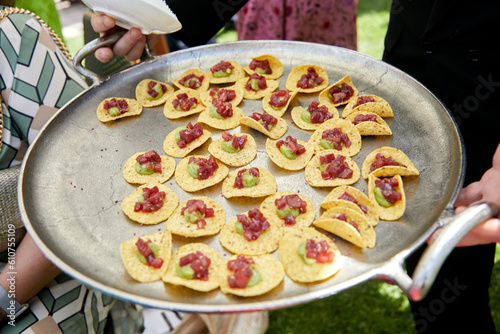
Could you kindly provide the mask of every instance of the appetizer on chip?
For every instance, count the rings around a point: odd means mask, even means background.
[[[235,106],[239,105],[243,99],[243,91],[242,87],[237,87],[234,85],[229,87],[223,88],[215,87],[207,91],[199,93],[199,95],[202,102],[207,107],[212,105],[214,100],[217,99],[221,100],[223,102],[228,102]]]
[[[166,182],[173,174],[175,169],[175,161],[173,158],[166,156],[160,156],[156,151],[152,150],[147,152],[139,152],[130,157],[125,164],[123,170],[123,176],[128,183],[135,184],[143,184],[155,182],[162,183]]]
[[[382,117],[393,117],[394,115],[392,109],[385,99],[382,98],[375,95],[361,95],[356,98],[351,100],[345,107],[342,113],[342,117],[345,118],[353,112],[367,112],[376,114]]]
[[[283,73],[283,66],[280,60],[274,56],[267,54],[253,58],[249,65],[243,68],[250,75],[256,73],[263,76],[267,79],[277,79],[281,77]]]
[[[208,197],[200,196],[202,197],[194,197],[181,203],[172,214],[166,223],[166,229],[173,234],[185,237],[198,237],[217,234],[225,223],[225,213],[222,207],[219,203]]]
[[[200,92],[206,91],[208,89],[210,82],[206,77],[206,73],[200,69],[196,68],[192,68],[187,70],[181,74],[177,80],[171,81],[180,89],[191,89]]]
[[[403,182],[401,176],[397,175],[393,177],[385,178],[378,178],[370,173],[368,180],[368,192],[370,198],[376,205],[380,219],[392,221],[401,218],[405,212],[406,204],[405,191],[404,193]]]
[[[260,167],[244,167],[234,171],[223,181],[222,188],[222,194],[225,198],[240,197],[263,197],[275,193],[277,190],[277,184],[275,178],[267,169]]]
[[[358,111],[350,113],[345,119],[351,122],[357,128],[361,136],[376,135],[392,135],[392,131],[388,125],[379,115],[373,113],[361,112]]]
[[[332,106],[329,108],[325,105],[321,105],[317,102],[313,100],[306,109],[300,106],[294,107],[291,112],[291,116],[294,123],[300,128],[304,130],[315,130],[322,124],[326,121],[333,119],[338,119],[339,115],[337,109]]]
[[[261,204],[260,209],[272,224],[280,227],[283,232],[282,235],[283,235],[292,228],[301,228],[310,226],[315,218],[316,212],[314,203],[310,199],[303,195],[289,191],[281,191],[267,197]]]
[[[211,136],[211,132],[204,129],[200,123],[192,124],[190,121],[186,126],[182,126],[177,128],[168,134],[163,144],[163,148],[166,153],[173,157],[182,158],[198,147],[204,144]]]
[[[405,153],[398,149],[386,146],[377,149],[368,154],[364,161],[361,169],[363,178],[367,179],[370,174],[379,177],[384,177],[397,175],[406,176],[418,176],[419,172]]]
[[[287,129],[287,125],[286,121],[282,118],[277,118],[265,112],[261,113],[254,112],[251,116],[246,116],[240,119],[240,124],[248,126],[266,135],[272,139],[277,139],[281,137],[286,133]]]
[[[331,277],[337,273],[341,268],[341,254],[334,242],[325,235],[313,228],[299,228],[290,232],[280,241],[279,256],[280,261],[283,265],[286,275],[296,282],[307,283],[320,281]]]
[[[236,83],[236,87],[243,90],[244,98],[251,100],[256,100],[261,99],[268,94],[279,88],[279,84],[276,80],[268,79],[261,75],[254,73],[250,77],[246,77],[239,79]]]
[[[215,84],[232,83],[245,76],[245,72],[243,68],[240,64],[235,61],[228,61],[222,60],[211,67],[209,71],[206,72],[207,79],[210,83]]]
[[[355,211],[345,207],[332,207],[323,213],[317,220],[313,222],[314,226],[324,229],[363,249],[375,247],[376,239],[375,231],[372,225],[370,224],[365,216]]]
[[[175,171],[175,178],[178,185],[184,190],[188,192],[193,192],[210,187],[222,181],[228,174],[228,168],[213,157],[212,156],[208,157],[198,155],[194,155],[182,159],[178,164]]]
[[[239,255],[235,255],[229,258],[221,267],[219,273],[219,282],[221,291],[226,294],[228,293],[243,297],[248,297],[261,295],[270,291],[279,285],[284,280],[284,271],[283,266],[277,258],[267,254],[258,256]]]
[[[379,219],[378,212],[374,202],[361,191],[351,186],[340,186],[334,188],[319,205],[324,209],[328,209],[335,206],[345,206],[357,211],[357,209],[366,216],[370,224],[375,227],[378,223]]]
[[[100,103],[96,111],[98,120],[103,123],[130,116],[135,116],[141,114],[143,109],[142,105],[136,100],[127,98],[112,97],[104,100]]]
[[[213,290],[219,287],[219,271],[224,261],[220,255],[212,248],[202,243],[191,243],[182,246],[172,255],[167,268],[162,278],[163,282],[184,286],[197,291],[205,292]]]
[[[123,242],[120,246],[121,257],[127,272],[134,280],[141,282],[152,282],[161,280],[170,260],[172,247],[172,238],[170,232],[160,232],[148,235],[131,239]]]
[[[160,223],[168,219],[178,205],[178,198],[174,191],[162,184],[154,182],[152,183],[139,186],[134,192],[123,200],[121,204],[121,207],[124,213],[132,220],[145,225],[151,225]]]
[[[322,67],[315,65],[298,65],[291,70],[287,78],[285,86],[288,91],[296,91],[304,93],[311,93],[318,92],[322,90],[328,86],[329,79],[326,71]]]
[[[202,113],[198,116],[198,122],[206,124],[212,127],[217,129],[224,130],[232,129],[240,125],[240,119],[245,116],[243,110],[237,107],[235,107],[229,102],[223,102],[218,99],[214,99],[212,105],[204,109]]]
[[[222,246],[235,254],[258,255],[271,253],[278,248],[281,235],[280,231],[276,225],[272,225],[264,214],[257,208],[253,208],[248,211],[235,217],[225,224],[219,234],[219,240]]]
[[[308,184],[315,187],[332,187],[344,185],[350,185],[355,183],[359,180],[360,176],[359,168],[353,160],[340,154],[333,150],[327,150],[321,152],[312,158],[305,168],[305,179]]]
[[[136,88],[135,92],[137,101],[144,107],[151,107],[158,106],[164,104],[167,99],[174,91],[174,87],[163,82],[157,81],[150,79],[146,79],[141,81],[140,81]]]
[[[233,135],[227,132],[223,132],[222,137],[209,145],[208,150],[210,154],[225,164],[235,167],[243,166],[255,159],[257,152],[257,145],[254,138],[250,135],[241,133]]]
[[[266,141],[266,150],[269,157],[275,164],[284,169],[294,171],[303,169],[311,159],[314,153],[314,151],[308,143],[294,138],[288,135],[285,140],[272,140],[268,138]]]
[[[286,90],[278,90],[280,91],[270,93],[265,96],[262,101],[263,105],[263,109],[266,113],[270,114],[275,117],[281,117],[286,111],[293,98],[297,95],[297,91],[293,92],[289,92]]]
[[[342,155],[351,157],[357,154],[361,149],[361,136],[357,128],[349,121],[342,119],[331,119],[320,125],[311,136],[308,142],[313,148],[316,154],[325,150],[333,150]]]
[[[359,93],[357,89],[353,84],[349,76],[347,75],[332,85],[320,92],[319,97],[319,102],[329,107],[332,106],[337,107],[337,106],[346,104],[353,100],[356,100]]]
[[[166,99],[165,104],[163,110],[164,116],[168,119],[176,119],[189,116],[193,114],[199,113],[204,110],[204,106],[201,102],[199,95],[197,91],[186,89],[182,89],[184,90],[179,90],[173,93]]]

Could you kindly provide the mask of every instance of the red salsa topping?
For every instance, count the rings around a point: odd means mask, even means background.
[[[273,107],[277,109],[284,107],[288,102],[291,96],[287,90],[280,90],[277,92],[272,93],[270,99],[269,104]]]
[[[212,176],[219,167],[214,157],[210,156],[208,159],[204,158],[200,158],[194,157],[191,156],[188,161],[188,163],[195,163],[199,166],[198,173],[198,178],[199,180],[203,180],[207,179]]]
[[[313,88],[314,87],[321,84],[324,80],[323,78],[319,77],[319,76],[314,67],[309,67],[306,74],[303,74],[297,83],[297,87],[305,89]]]
[[[324,105],[320,106],[318,102],[314,101],[308,106],[308,112],[310,113],[310,117],[311,123],[322,123],[327,120],[332,118],[333,116],[328,110],[328,108]]]
[[[260,235],[260,233],[270,227],[269,223],[259,209],[253,208],[248,211],[248,217],[243,214],[237,215],[237,221],[242,224],[242,227],[244,231],[244,237],[249,241],[256,240]]]
[[[332,218],[341,220],[345,222],[347,222],[347,221],[347,217],[346,217],[345,213],[340,213],[342,214],[337,214],[332,216]],[[351,226],[352,226],[357,230],[359,231],[358,224],[356,222],[352,221],[348,222]]]
[[[259,177],[260,175],[259,169],[255,167],[253,167],[249,169],[242,169],[239,171],[238,171],[233,187],[239,189],[240,189],[244,188],[243,179],[243,175],[248,171],[249,174],[255,177]],[[257,183],[255,184],[258,184],[258,180]]]
[[[249,280],[253,273],[253,272],[249,265],[254,263],[253,258],[247,258],[243,255],[238,255],[236,260],[232,260],[228,261],[227,265],[227,269],[235,273],[227,278],[230,288],[246,288]]]
[[[146,260],[147,264],[152,267],[157,269],[161,267],[163,263],[163,259],[159,258],[156,258],[153,251],[149,245],[150,242],[151,244],[151,240],[148,240],[146,243],[143,239],[139,238],[137,242],[135,244],[140,254],[143,255]]]
[[[211,89],[209,93],[212,98],[212,102],[216,98],[222,102],[229,102],[235,98],[236,94],[235,90],[229,89],[221,89],[216,87],[212,89]]]
[[[334,154],[328,154],[324,156],[320,156],[320,162],[322,171],[321,175],[324,180],[339,178],[342,179],[348,179],[352,177],[353,173],[352,169],[348,165],[345,161],[345,157],[341,155],[334,156]]]
[[[379,168],[386,166],[399,166],[406,167],[406,166],[394,160],[394,158],[390,157],[386,158],[383,154],[379,153],[377,153],[375,157],[375,159],[370,166],[370,172],[371,172]]]
[[[374,122],[378,123],[376,115],[370,114],[358,114],[354,119],[352,122],[352,124],[356,125],[362,122],[366,122],[371,121],[369,122]]]
[[[369,96],[359,96],[357,99],[356,103],[353,107],[353,109],[359,106],[360,105],[370,102],[376,102],[376,101],[373,97]]]
[[[278,210],[282,210],[287,207],[291,209],[298,209],[300,213],[305,213],[307,210],[307,202],[303,201],[296,193],[291,195],[285,195],[275,200],[275,204]],[[283,218],[286,225],[295,225],[295,216],[290,214]]]
[[[323,131],[322,135],[322,139],[326,140],[331,143],[334,149],[338,150],[342,150],[342,145],[346,147],[350,147],[351,146],[351,142],[347,134],[343,133],[341,129],[342,128],[334,128],[332,129],[328,129]]]
[[[244,148],[247,141],[247,135],[235,136],[234,136],[229,133],[224,131],[222,135],[223,140],[227,142],[232,140],[232,145],[231,145],[235,150],[242,149]]]
[[[229,69],[233,71],[234,67],[230,62],[222,60],[211,68],[210,71],[213,73],[223,71],[221,72],[226,72],[228,68]]]
[[[104,108],[105,109],[109,111],[110,109],[115,107],[119,109],[119,113],[118,115],[124,114],[124,113],[129,111],[127,102],[125,99],[121,99],[115,100],[117,99],[113,98],[105,101],[103,106]]]
[[[337,85],[330,88],[329,93],[329,97],[332,102],[332,103],[336,104],[345,102],[351,98],[354,94],[354,92],[353,88],[349,85],[345,83],[341,83],[340,85]]]
[[[255,120],[263,125],[266,130],[270,131],[268,126],[274,126],[277,124],[278,120],[273,116],[265,112],[261,114],[256,112],[249,116],[249,117]]]
[[[140,155],[136,158],[136,161],[141,165],[145,165],[146,169],[150,170],[154,168],[154,171],[158,173],[162,173],[161,164],[161,157],[156,151],[152,150],[150,151]]]
[[[292,154],[300,155],[304,153],[305,153],[306,150],[304,146],[298,143],[296,139],[290,136],[286,136],[286,140],[281,140],[277,141],[276,145],[279,150],[282,145],[286,145],[290,150]]]
[[[266,74],[272,74],[272,70],[270,66],[269,61],[268,59],[262,60],[261,61],[254,59],[253,58],[249,65],[249,68],[254,71],[256,71],[257,68],[259,68]]]
[[[376,180],[375,182],[375,186],[379,188],[380,188],[381,192],[384,197],[389,203],[393,204],[402,199],[402,195],[395,189],[399,184],[397,180],[394,178],[383,178],[385,179]]]
[[[339,198],[339,199],[344,200],[351,202],[355,204],[366,214],[368,213],[366,206],[359,204],[357,200],[350,194],[348,192],[344,192]]]
[[[189,143],[200,137],[203,133],[203,128],[201,124],[199,123],[195,123],[194,125],[190,122],[186,125],[186,129],[183,130],[179,132],[180,140],[176,142],[180,149],[181,148],[185,148]]]
[[[260,75],[256,73],[253,73],[249,78],[245,86],[245,89],[249,91],[256,91],[263,90],[267,88],[267,83],[265,77]],[[256,82],[257,83],[252,85],[252,82]],[[259,89],[254,89],[254,88],[258,88]]]
[[[192,89],[196,89],[200,87],[204,79],[204,76],[199,76],[199,77],[192,73],[191,73],[179,80],[179,84],[185,87],[191,88]]]
[[[196,251],[196,253],[191,253],[179,259],[179,266],[182,267],[189,265],[193,269],[194,273],[192,278],[204,281],[208,281],[209,269],[211,262],[211,260],[200,251]]]
[[[233,111],[232,104],[228,102],[222,102],[222,100],[218,99],[214,99],[212,102],[213,106],[216,108],[216,112],[221,116],[225,118],[232,117],[233,115]]]
[[[156,98],[159,94],[156,90],[152,89],[157,85],[157,82],[153,81],[149,81],[148,85],[148,89],[147,94],[149,94],[152,98]],[[162,84],[160,84],[163,93],[164,93],[168,90],[167,89],[166,85]]]
[[[134,212],[138,212],[141,211],[147,213],[159,210],[163,205],[163,201],[166,197],[166,193],[162,191],[159,191],[158,187],[156,186],[150,188],[146,187],[142,188],[143,192],[142,196],[143,198],[143,202],[136,202],[134,208]]]
[[[182,216],[187,209],[189,213],[198,213],[199,217],[204,217],[192,222],[197,224],[197,228],[200,229],[204,228],[206,226],[206,222],[204,218],[210,218],[214,217],[214,208],[208,208],[203,200],[190,199],[186,204],[186,206],[181,209],[181,214]]]
[[[191,109],[197,105],[199,101],[195,98],[189,98],[187,94],[185,93],[181,93],[183,94],[178,94],[174,100],[172,102],[173,107],[177,110],[187,111]]]
[[[306,257],[308,258],[315,259],[317,263],[331,263],[334,259],[335,255],[333,251],[328,251],[330,246],[326,240],[319,241],[319,243],[312,239],[307,239],[306,246]]]

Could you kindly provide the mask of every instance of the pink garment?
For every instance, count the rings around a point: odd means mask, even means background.
[[[356,5],[355,0],[251,0],[238,12],[236,27],[239,40],[272,39],[306,41],[339,46],[355,50],[357,49],[356,19]]]

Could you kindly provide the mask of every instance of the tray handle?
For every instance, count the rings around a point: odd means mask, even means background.
[[[76,54],[73,59],[73,65],[77,72],[86,77],[92,80],[94,86],[95,85],[100,82],[105,81],[109,77],[103,77],[84,67],[82,63],[85,58],[91,54],[92,54],[99,48],[111,45],[117,42],[127,31],[120,31],[113,34],[95,39],[91,41],[82,47]],[[154,57],[147,43],[146,43],[144,51],[141,60],[148,60],[154,58]]]
[[[408,276],[403,268],[404,257],[408,254],[400,254],[387,262],[383,265],[379,274],[375,274],[374,278],[398,285],[411,301],[418,301],[424,298],[430,289],[443,263],[459,241],[475,226],[487,219],[498,215],[500,211],[499,207],[491,203],[480,202],[472,205],[462,212],[452,217],[439,222],[438,225],[445,224],[439,234],[427,247],[419,261],[412,277]]]

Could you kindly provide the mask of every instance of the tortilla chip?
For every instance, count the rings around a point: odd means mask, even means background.
[[[375,248],[376,238],[375,231],[372,225],[368,223],[367,217],[355,211],[345,207],[332,207],[323,213],[317,220],[313,222],[313,225],[330,232],[363,249],[368,248]],[[347,222],[333,217],[339,214],[346,214]],[[357,229],[348,222],[355,222],[357,225],[358,229]]]
[[[283,266],[277,258],[271,255],[252,256],[254,263],[252,266],[261,273],[262,281],[251,287],[247,287],[243,289],[235,288],[231,288],[228,283],[228,277],[234,275],[234,272],[227,269],[227,262],[237,259],[237,255],[234,255],[221,265],[219,273],[219,282],[221,291],[226,294],[230,293],[231,294],[243,297],[250,297],[264,294],[270,291],[279,285],[284,280],[284,271]],[[244,256],[247,258],[250,256]]]
[[[139,238],[139,237],[124,241],[120,246],[121,257],[127,272],[132,278],[140,282],[153,282],[161,279],[167,267],[170,260],[172,247],[172,238],[170,232],[160,232],[140,237],[145,241],[150,240],[158,245],[158,257],[163,259],[163,263],[161,267],[157,269],[153,267],[141,263],[137,255],[138,252],[136,244]]]
[[[248,241],[244,236],[236,232],[235,224],[237,221],[237,217],[235,217],[226,223],[219,233],[219,240],[222,246],[234,254],[257,255],[272,253],[278,248],[281,235],[280,229],[269,220],[270,227],[260,233],[259,237],[255,240]],[[244,215],[248,216],[248,211],[243,213]]]
[[[176,208],[178,204],[178,198],[174,191],[165,185],[158,183],[148,183],[140,186],[122,201],[121,206],[123,212],[133,221],[146,225],[153,225],[167,220]],[[154,188],[152,187],[157,186],[159,190],[165,192],[166,196],[160,209],[156,211],[148,212],[144,212],[140,211],[136,212],[134,210],[135,205],[139,197],[143,192],[143,188]]]
[[[310,226],[315,218],[316,212],[315,206],[313,202],[307,197],[301,194],[296,193],[291,191],[280,191],[267,197],[261,204],[260,209],[261,211],[271,224],[279,227],[282,233],[280,234],[283,236],[292,229],[303,228]],[[285,224],[284,219],[280,218],[277,213],[276,210],[275,200],[288,195],[295,195],[295,194],[299,196],[299,198],[307,203],[306,209],[306,213],[299,213],[299,215],[295,217],[295,224],[291,225]]]
[[[287,121],[282,118],[277,118],[278,122],[275,126],[272,127],[271,131],[266,130],[263,125],[262,125],[257,121],[247,116],[240,118],[240,124],[245,125],[254,129],[264,134],[272,139],[277,139],[281,137],[286,133],[287,129]]]
[[[247,90],[245,87],[248,81],[249,81],[249,77],[245,77],[240,79],[236,82],[235,86],[242,90],[245,99],[254,100],[262,99],[265,96],[273,92],[278,89],[279,83],[275,80],[270,79],[266,79],[267,88],[257,91],[251,90]]]
[[[199,237],[213,235],[217,234],[224,225],[226,220],[225,213],[221,205],[211,198],[203,196],[199,196],[197,197],[193,197],[181,203],[172,214],[166,223],[166,229],[173,234],[185,237]],[[212,208],[214,211],[214,217],[204,218],[206,224],[205,226],[199,230],[196,223],[187,222],[182,214],[182,210],[187,204],[188,200],[202,200],[208,208]]]
[[[351,100],[356,100],[359,93],[358,89],[355,87],[350,78],[348,74],[341,79],[332,85],[320,92],[319,97],[319,102],[322,104],[327,105],[330,109],[330,105],[336,107],[340,105],[348,104]],[[345,83],[347,84],[353,88],[354,94],[347,100],[343,102],[334,104],[330,98],[328,97],[329,91],[332,87],[339,85],[343,84],[341,83]]]
[[[321,175],[320,164],[320,157],[330,154],[334,154],[336,158],[338,154],[336,150],[326,150],[321,152],[317,155],[313,157],[307,165],[305,169],[305,176],[306,182],[310,185],[314,187],[333,187],[345,185],[350,185],[355,183],[359,180],[360,176],[359,168],[353,160],[348,157],[346,157],[345,161],[353,172],[352,178],[346,179],[337,178],[324,180]]]
[[[234,187],[235,180],[239,171],[245,169],[249,169],[252,167],[244,167],[236,170],[229,174],[229,175],[224,181],[222,185],[222,194],[225,198],[240,197],[264,197],[273,194],[277,191],[277,185],[276,181],[274,177],[267,169],[260,167],[256,167],[259,171],[259,183],[252,187],[244,187],[240,189]]]
[[[137,101],[133,99],[117,97],[111,97],[102,101],[99,105],[96,112],[98,120],[103,123],[126,117],[132,116],[136,116],[141,114],[143,109],[142,105]],[[125,113],[114,116],[109,115],[108,111],[104,107],[105,102],[112,99],[118,100],[123,99],[127,102],[129,110]]]
[[[194,90],[200,93],[201,92],[206,91],[208,88],[210,83],[205,72],[200,69],[196,68],[192,68],[187,70],[180,75],[176,80],[172,81],[174,85],[178,87],[180,89],[189,89]],[[200,87],[193,89],[184,86],[179,83],[179,81],[183,79],[185,76],[192,74],[193,74],[200,78],[203,77]]]
[[[263,76],[267,79],[277,79],[281,77],[283,73],[283,67],[282,63],[279,59],[274,56],[268,54],[255,57],[251,58],[254,59],[258,61],[262,61],[267,59],[269,61],[269,65],[272,71],[272,73],[268,74],[262,74],[258,73],[253,70],[251,70],[249,66],[244,67],[244,69],[250,76],[251,74],[256,73]]]
[[[289,92],[290,96],[285,106],[282,107],[278,109],[276,109],[269,104],[270,101],[272,96],[275,92],[270,93],[265,96],[264,97],[262,101],[263,105],[263,110],[269,114],[277,118],[283,116],[294,97],[296,96],[298,92],[294,91],[295,92]]]
[[[221,144],[224,140],[223,138],[214,141],[208,146],[208,150],[211,155],[225,164],[234,167],[238,167],[243,166],[249,163],[254,160],[257,154],[257,145],[254,138],[248,134],[238,133],[240,134],[233,134],[231,135],[239,137],[242,135],[247,135],[247,140],[243,149],[238,152],[232,153],[227,152],[222,149]]]
[[[163,282],[185,286],[191,289],[203,292],[211,291],[219,287],[219,270],[224,261],[220,255],[212,248],[202,243],[191,243],[182,246],[173,254],[166,270],[162,278]],[[208,273],[208,280],[192,279],[186,279],[177,275],[176,269],[181,258],[192,253],[196,253],[198,250],[210,259],[210,265]]]
[[[209,139],[211,138],[211,132],[205,129],[203,131],[202,135],[186,145],[184,148],[180,148],[177,144],[175,137],[177,131],[183,127],[178,127],[167,135],[165,140],[163,144],[163,148],[166,153],[171,156],[177,158],[183,158],[192,151],[205,143]]]
[[[359,123],[355,125],[359,132],[361,136],[376,135],[392,135],[392,131],[386,122],[378,115],[374,113],[361,112],[357,112],[357,111],[350,114],[345,119],[349,121],[354,124],[354,121],[357,115],[374,115],[376,118],[376,122],[370,121],[366,121]]]
[[[328,209],[338,204],[337,201],[338,201],[350,208],[356,208],[360,210],[367,218],[370,224],[374,227],[378,225],[379,218],[378,215],[378,211],[375,205],[372,200],[361,191],[353,187],[349,186],[340,186],[333,189],[325,198],[319,205],[324,209]],[[357,204],[354,203],[347,200],[340,199],[340,197],[346,192],[356,200]],[[364,206],[367,212],[366,214],[361,210],[360,206]]]
[[[314,148],[315,154],[317,154],[327,149],[321,146],[320,141],[322,138],[323,131],[327,130],[331,130],[335,128],[340,128],[342,132],[346,134],[351,142],[351,145],[348,147],[342,145],[342,150],[333,149],[336,153],[347,157],[351,157],[357,154],[361,149],[361,136],[357,128],[350,122],[346,120],[342,119],[330,119],[318,127],[312,135],[308,141],[310,145]]]
[[[283,155],[278,147],[276,146],[277,140],[272,140],[268,138],[266,141],[266,151],[269,157],[275,164],[284,169],[294,171],[304,169],[312,157],[314,153],[313,149],[308,142],[297,140],[297,143],[304,146],[306,150],[303,154],[297,156],[293,159],[289,159]]]
[[[304,130],[315,130],[324,123],[309,123],[303,120],[301,115],[304,109],[308,109],[300,106],[297,106],[292,109],[291,113],[292,121],[300,128]],[[328,107],[327,105],[328,110],[332,115],[333,117],[328,120],[334,119],[338,119],[339,115],[338,110],[334,107],[332,106]]]
[[[386,146],[377,149],[368,154],[363,163],[361,171],[364,179],[368,178],[369,174],[379,177],[385,177],[397,175],[406,176],[418,176],[419,172],[411,161],[405,153],[398,149],[391,147]],[[405,166],[386,166],[378,168],[370,172],[370,167],[375,160],[376,156],[378,153],[382,154],[385,158],[391,157],[397,162]]]
[[[240,119],[245,116],[244,111],[237,107],[233,106],[233,115],[230,117],[222,119],[215,118],[210,115],[209,110],[210,107],[206,107],[200,114],[198,118],[198,122],[206,124],[213,128],[223,130],[227,130],[235,128],[240,125]]]
[[[285,86],[287,90],[292,91],[296,91],[304,93],[311,93],[318,92],[322,90],[328,86],[329,81],[327,72],[321,67],[317,65],[312,65],[306,64],[304,65],[299,65],[293,68],[290,72],[287,78]],[[312,88],[301,88],[297,87],[297,84],[303,75],[307,74],[308,68],[313,67],[318,75],[319,77],[323,79],[322,83]]]
[[[363,95],[359,96],[355,99],[350,100],[348,104],[345,107],[342,113],[342,117],[345,118],[349,116],[353,112],[364,112],[373,113],[378,115],[381,117],[393,117],[394,115],[392,109],[385,99],[382,98],[375,95],[370,95],[366,94],[368,95]],[[353,109],[354,105],[357,103],[357,99],[363,96],[371,97],[377,102],[368,102],[360,105]]]
[[[158,106],[164,104],[167,99],[174,91],[174,87],[163,82],[157,80],[149,79],[145,79],[140,82],[136,87],[136,91],[135,92],[137,101],[144,107],[153,107]],[[149,89],[148,85],[150,81],[154,81],[160,84],[165,86],[167,89],[162,96],[156,99],[152,100],[147,98],[147,93]]]
[[[166,182],[173,175],[175,168],[175,159],[167,156],[160,156],[161,160],[161,167],[162,173],[155,172],[149,175],[145,175],[138,173],[135,169],[136,162],[136,158],[147,152],[139,152],[130,157],[125,164],[123,170],[123,175],[125,179],[128,183],[135,184],[142,184],[151,183],[155,182],[162,183]]]
[[[197,91],[189,89],[182,89],[184,90],[179,90],[171,94],[167,99],[164,106],[163,110],[164,116],[168,119],[176,119],[189,116],[193,114],[199,113],[203,111],[205,107],[201,102],[201,100]],[[188,98],[194,98],[198,101],[195,107],[191,109],[186,111],[180,110],[176,110],[173,106],[173,101],[178,99],[178,95],[186,93],[188,96]]]
[[[317,282],[331,277],[337,273],[341,268],[341,254],[338,248],[333,241],[324,234],[313,228],[301,228],[293,230],[289,233],[280,241],[279,254],[280,261],[283,265],[286,274],[294,281],[304,283]],[[318,243],[324,240],[329,244],[329,251],[333,251],[335,256],[331,263],[319,263],[315,262],[311,264],[307,264],[298,253],[298,247],[309,239],[311,239]]]
[[[395,175],[394,177],[398,182],[398,186],[394,189],[402,195],[402,198],[393,205],[389,207],[385,207],[381,205],[376,201],[374,193],[375,183],[378,178],[370,173],[368,180],[368,190],[369,198],[375,203],[380,219],[391,221],[397,220],[403,216],[405,211],[406,205],[406,201],[402,178],[400,175]]]
[[[203,180],[199,180],[192,177],[191,176],[188,171],[189,156],[181,160],[178,164],[175,171],[175,178],[177,183],[181,188],[187,192],[193,192],[201,190],[207,188],[216,184],[220,182],[227,176],[229,171],[227,167],[223,164],[217,161],[219,167],[212,176],[207,179]],[[210,157],[199,155],[193,155],[193,157],[198,158],[203,158],[207,159]]]
[[[237,87],[236,85],[232,85],[232,86],[225,87],[223,88],[217,87],[217,89],[234,90],[235,92],[235,98],[229,101],[232,105],[234,107],[240,104],[243,99],[243,91],[242,87]],[[202,102],[207,107],[212,105],[212,101],[213,99],[211,95],[210,94],[211,91],[215,89],[216,88],[212,88],[212,89],[202,92],[201,91],[199,95]]]
[[[212,71],[209,69],[206,73],[206,77],[209,81],[211,84],[215,84],[232,83],[244,77],[245,77],[245,71],[241,65],[238,62],[229,60],[231,61],[228,61],[234,68],[228,76],[224,77],[214,77]],[[215,65],[217,64],[213,64],[213,66]]]

